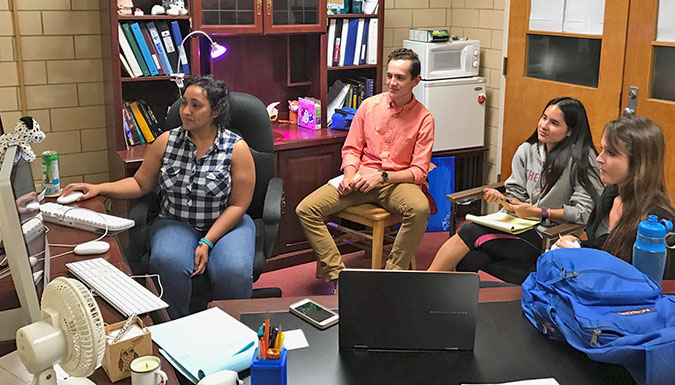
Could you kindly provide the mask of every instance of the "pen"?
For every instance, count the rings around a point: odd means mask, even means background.
[[[267,313],[266,311],[265,324],[263,346],[263,356],[265,359],[265,353],[267,349],[267,345],[269,341],[269,333],[270,321],[269,310]]]
[[[276,338],[274,342],[274,348],[279,349],[281,349],[280,343],[281,339],[282,334],[283,336],[282,329],[282,325],[280,325],[278,331]]]
[[[351,184],[354,180],[358,174],[358,170],[352,177],[349,181],[348,184]]]
[[[280,350],[283,346],[284,339],[285,337],[285,333],[280,333],[279,341],[278,343],[278,347]]]
[[[132,313],[126,321],[125,323],[117,334],[110,343],[113,344],[120,340],[123,335],[127,332],[133,322],[136,318],[137,314],[136,313]]]
[[[270,333],[270,337],[268,342],[268,346],[269,348],[273,348],[275,344],[276,338],[278,334],[278,329],[276,328],[272,328]]]

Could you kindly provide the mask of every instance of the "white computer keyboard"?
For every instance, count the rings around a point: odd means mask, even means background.
[[[43,215],[45,221],[93,232],[103,233],[107,224],[109,232],[116,232],[126,230],[131,228],[136,224],[133,220],[96,212],[92,210],[81,208],[75,208],[51,202],[40,205],[40,210]]]
[[[95,258],[66,264],[69,271],[120,312],[127,317],[134,313],[141,314],[168,307],[168,304],[103,258]]]
[[[27,244],[31,242],[45,232],[41,214],[38,215],[28,220],[22,224],[22,229],[24,236],[25,241]]]

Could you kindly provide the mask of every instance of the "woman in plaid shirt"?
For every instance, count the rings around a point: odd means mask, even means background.
[[[151,244],[150,271],[160,275],[170,316],[176,318],[187,315],[191,291],[191,277],[206,272],[214,286],[214,299],[249,298],[251,294],[255,233],[254,222],[245,213],[251,201],[255,183],[255,166],[247,144],[236,134],[226,128],[229,118],[229,92],[224,83],[210,76],[191,78],[187,84],[180,108],[182,126],[162,134],[146,150],[143,163],[134,176],[114,182],[98,184],[77,183],[69,185],[63,191],[64,196],[77,189],[85,193],[79,201],[100,195],[116,199],[133,199],[145,195],[158,185],[161,190],[160,216],[151,226]]]

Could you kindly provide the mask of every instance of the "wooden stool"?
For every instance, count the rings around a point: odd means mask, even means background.
[[[335,214],[337,217],[351,221],[372,228],[372,235],[361,233],[358,235],[371,240],[371,252],[372,256],[371,269],[382,269],[383,265],[382,256],[383,252],[384,232],[385,228],[389,227],[402,221],[402,217],[396,214],[390,212],[379,206],[372,204],[363,204],[347,208]],[[416,265],[414,255],[409,266],[414,270]]]

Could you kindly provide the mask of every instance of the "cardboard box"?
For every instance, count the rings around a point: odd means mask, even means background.
[[[131,375],[129,366],[136,357],[153,354],[151,336],[150,332],[145,326],[140,318],[136,317],[135,324],[141,329],[130,330],[117,342],[111,343],[112,340],[106,337],[105,351],[102,366],[112,382],[127,378]],[[115,331],[122,328],[126,321],[122,321],[117,323],[106,326],[105,331],[106,336]]]
[[[312,129],[317,130],[321,129],[321,105],[319,100],[308,97],[303,98],[298,98],[298,125],[304,127]]]

